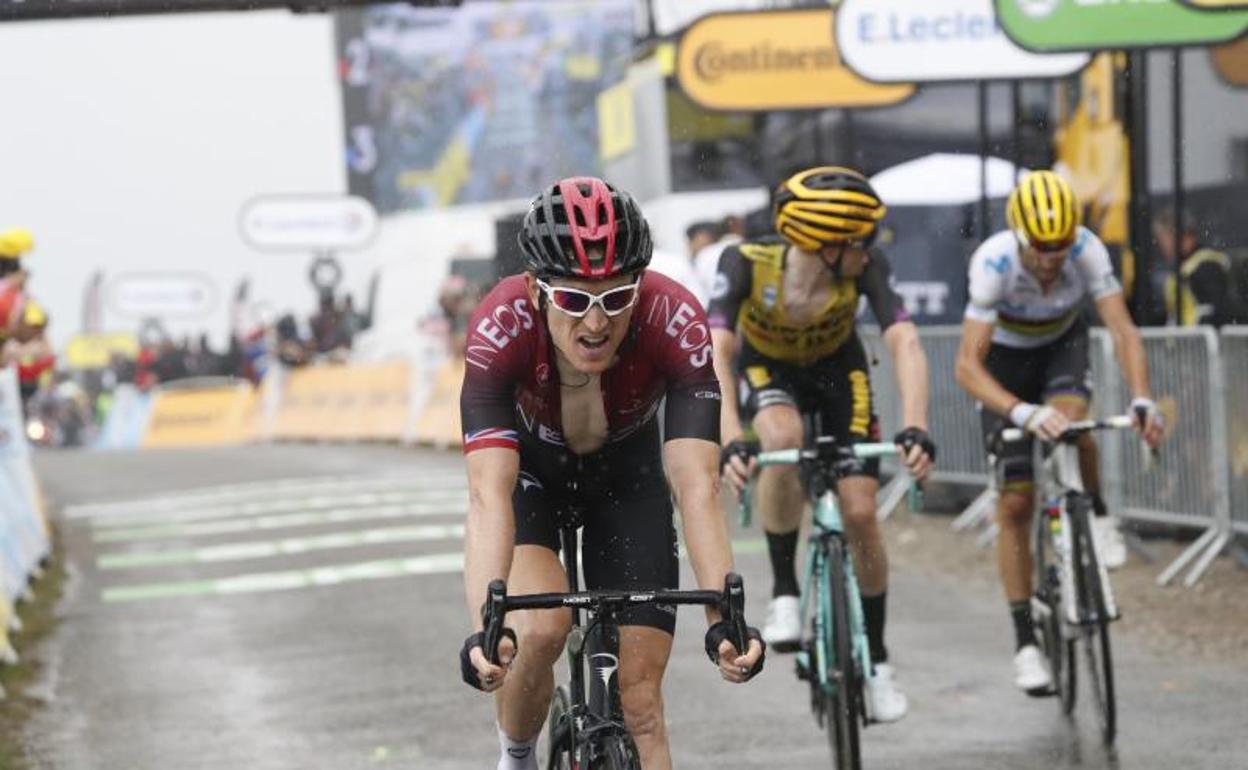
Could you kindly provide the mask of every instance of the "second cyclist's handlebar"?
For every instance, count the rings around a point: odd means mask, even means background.
[[[716,607],[730,627],[729,640],[742,655],[748,647],[748,633],[744,615],[744,597],[743,580],[738,573],[727,573],[723,591],[651,589],[590,591],[570,593],[549,593],[508,596],[505,581],[496,579],[489,584],[486,603],[483,608],[483,651],[490,662],[498,664],[498,647],[504,635],[504,620],[508,611],[564,608],[612,609],[621,610],[638,606],[662,604],[673,605],[699,605]]]
[[[820,448],[811,448],[799,449],[791,449],[760,452],[755,456],[759,466],[792,465],[798,464],[803,460],[811,460],[818,459],[821,455]],[[838,451],[844,452],[847,456],[851,454],[858,459],[869,459],[889,457],[899,455],[902,450],[895,444],[888,442],[862,443],[842,447],[838,447]]]
[[[1133,428],[1137,421],[1130,415],[1118,415],[1102,419],[1093,419],[1071,422],[1068,427],[1058,439],[1062,442],[1072,441],[1082,435],[1096,431]],[[1020,441],[1028,437],[1031,431],[1015,427],[1002,429],[1000,435],[1002,441],[1007,443]]]

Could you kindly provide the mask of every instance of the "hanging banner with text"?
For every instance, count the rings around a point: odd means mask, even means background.
[[[1248,0],[1180,0],[1186,5],[1201,9],[1214,10],[1237,9],[1248,9]]]
[[[908,83],[950,81],[1024,79],[1065,77],[1083,68],[1092,58],[1087,53],[1037,54],[1023,50],[1010,40],[998,24],[991,0],[944,0],[936,4],[928,0],[844,0],[837,13],[836,40],[845,64],[863,78],[880,83]]]
[[[732,111],[761,111],[883,106],[901,102],[914,92],[913,85],[880,85],[864,80],[844,65],[834,40],[834,15],[831,9],[726,13],[704,16],[690,26],[680,40],[676,61],[676,76],[682,90],[695,102],[706,109]]]
[[[1190,46],[1225,42],[1235,39],[1248,29],[1248,11],[1233,11],[1210,13],[1189,7],[1176,0],[1138,0],[1129,3],[1100,0],[995,0],[999,21],[1006,32],[1016,43],[1029,50],[1047,52]]]

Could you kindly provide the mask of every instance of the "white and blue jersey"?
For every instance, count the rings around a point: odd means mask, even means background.
[[[1123,291],[1114,273],[1107,249],[1101,240],[1086,228],[1081,227],[1056,283],[1045,292],[1036,278],[1023,267],[1020,257],[1020,246],[1014,234],[1008,230],[997,233],[984,242],[972,256],[969,268],[969,299],[965,312],[965,318],[995,324],[992,343],[1017,348],[1038,348],[1059,339],[1078,320],[1085,298],[1098,299]]]

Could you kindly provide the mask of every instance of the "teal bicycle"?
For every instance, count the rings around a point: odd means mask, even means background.
[[[873,673],[859,589],[853,569],[835,488],[856,460],[897,456],[901,450],[893,443],[862,443],[843,448],[831,437],[820,437],[808,448],[755,453],[759,466],[797,465],[812,503],[814,519],[810,536],[800,603],[803,628],[808,628],[797,656],[797,678],[809,683],[812,710],[819,726],[826,730],[837,770],[857,770],[861,769],[860,727],[869,723],[863,692],[865,678]],[[741,499],[742,525],[750,524],[749,490]],[[911,486],[911,509],[917,509],[917,487]]]

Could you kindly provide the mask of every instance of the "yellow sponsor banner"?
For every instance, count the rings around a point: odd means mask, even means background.
[[[391,362],[382,364],[317,366],[293,370],[288,376],[279,408],[272,427],[272,436],[279,439],[344,441],[359,440],[399,440],[408,421],[411,373],[407,362]]]
[[[610,160],[625,154],[633,149],[636,143],[636,133],[633,94],[630,82],[626,80],[605,90],[598,95],[597,104],[600,146],[600,158],[605,161]]]
[[[70,340],[66,349],[65,358],[72,369],[96,369],[108,367],[114,354],[131,359],[137,357],[139,350],[139,342],[136,335],[129,333],[112,333],[114,334],[78,335]]]
[[[1181,0],[1184,4],[1201,9],[1229,10],[1232,9],[1248,9],[1248,0]]]
[[[882,106],[898,103],[914,93],[913,84],[879,85],[860,78],[845,66],[835,45],[833,9],[822,9],[711,14],[693,23],[681,38],[676,57],[676,75],[681,87],[692,100],[709,109],[736,111],[763,111]]]
[[[1211,48],[1210,53],[1215,69],[1223,80],[1230,85],[1237,87],[1248,87],[1248,36],[1228,44]]]
[[[462,445],[463,438],[459,407],[459,397],[464,375],[465,364],[462,359],[449,361],[437,375],[432,387],[424,410],[418,419],[414,433],[414,438],[417,442],[441,447]]]
[[[143,448],[152,448],[237,445],[248,441],[252,434],[252,421],[254,417],[255,393],[249,384],[241,384],[233,386],[158,391],[154,397],[147,428],[143,441]]]

